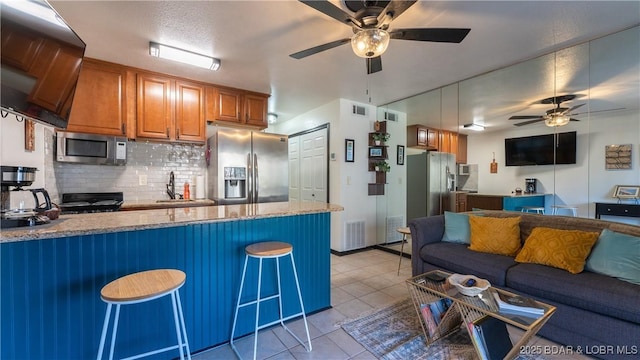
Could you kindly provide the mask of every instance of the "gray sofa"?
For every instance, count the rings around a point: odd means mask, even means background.
[[[595,357],[610,359],[622,358],[628,359],[640,357],[640,285],[599,274],[586,271],[578,274],[572,274],[564,270],[537,264],[515,262],[513,257],[472,251],[468,249],[468,245],[441,241],[445,230],[444,215],[414,219],[409,223],[412,239],[412,271],[414,276],[436,269],[442,269],[453,273],[470,274],[489,280],[492,285],[546,302],[557,307],[556,312],[538,334],[555,342],[577,348]],[[640,237],[640,226],[583,218],[529,214],[516,212],[485,210],[483,216],[498,217],[521,216],[520,227],[522,245],[534,227],[540,226],[561,229],[573,229],[598,232],[605,229]]]

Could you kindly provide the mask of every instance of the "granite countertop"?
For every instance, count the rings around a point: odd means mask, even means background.
[[[48,224],[31,227],[4,229],[0,230],[0,243],[15,242],[42,239],[115,232],[130,231],[177,226],[202,223],[296,215],[340,211],[344,210],[343,206],[326,203],[292,202],[285,202],[233,205],[169,208],[154,210],[125,211],[97,213],[62,215],[57,219]]]
[[[125,200],[121,206],[121,210],[165,209],[170,208],[194,207],[203,206],[210,206],[215,205],[215,201],[208,199],[186,200],[178,199],[180,200],[171,200],[170,199],[157,201],[158,200]]]

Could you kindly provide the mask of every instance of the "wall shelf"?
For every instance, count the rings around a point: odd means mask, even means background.
[[[375,183],[368,183],[368,195],[384,195],[384,190],[386,182],[386,171],[377,171],[375,170],[376,164],[382,161],[386,161],[388,158],[388,147],[384,141],[376,142],[374,138],[377,135],[389,135],[386,131],[386,121],[375,122],[374,128],[374,132],[370,132],[368,136],[368,143],[369,147],[368,158],[368,171],[374,171],[375,173]]]

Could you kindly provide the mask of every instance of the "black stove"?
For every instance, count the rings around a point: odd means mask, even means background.
[[[94,213],[118,211],[123,202],[123,192],[105,192],[103,193],[66,193],[62,195],[62,201],[59,205],[62,214]]]

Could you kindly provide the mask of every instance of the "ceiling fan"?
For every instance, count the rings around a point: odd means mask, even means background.
[[[570,122],[568,121],[579,121],[578,119],[572,118],[572,111],[585,105],[584,103],[569,108],[565,107],[561,107],[561,103],[575,99],[578,95],[572,94],[558,96],[542,99],[538,103],[543,104],[556,104],[555,108],[546,111],[545,115],[533,115],[511,116],[508,120],[530,120],[519,123],[513,125],[518,126],[522,126],[544,121],[547,126],[552,127],[564,126]]]
[[[418,0],[408,1],[393,0],[389,1],[345,1],[345,5],[355,14],[349,14],[326,0],[298,0],[301,2],[353,28],[354,35],[350,38],[346,38],[313,47],[290,55],[297,60],[351,42],[352,48],[355,54],[366,59],[367,74],[371,74],[382,70],[381,56],[387,49],[390,39],[436,42],[460,43],[466,36],[471,29],[443,28],[417,28],[389,30],[390,23],[415,3]]]

